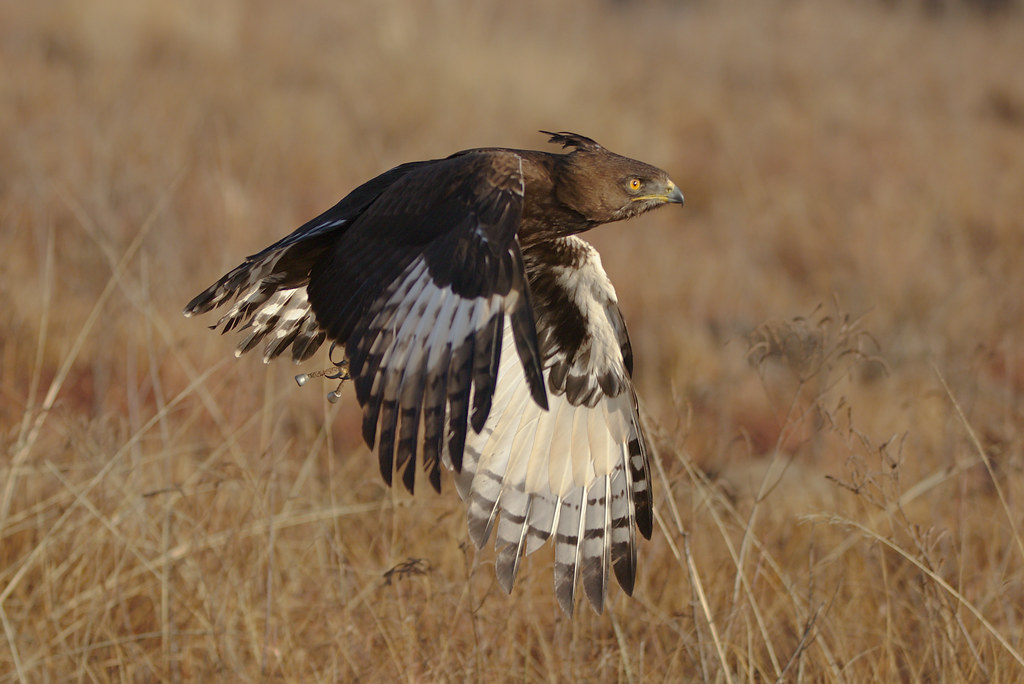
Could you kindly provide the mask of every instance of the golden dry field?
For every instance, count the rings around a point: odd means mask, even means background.
[[[1024,21],[1020,7],[987,14],[958,3],[774,0],[755,3],[661,0],[473,3],[469,0],[350,2],[51,0],[0,5],[0,682],[493,682],[1016,682],[1024,679]],[[216,315],[186,321],[183,304],[231,267],[326,208],[363,180],[401,162],[478,146],[549,148],[538,129],[579,131],[618,152],[664,167],[684,190],[688,204],[589,233],[619,293],[637,358],[635,379],[655,446],[656,533],[641,545],[635,596],[614,589],[603,616],[581,604],[570,621],[554,601],[550,548],[527,558],[511,597],[495,583],[493,550],[475,551],[450,478],[413,496],[386,487],[359,436],[359,411],[350,387],[337,406],[326,402],[327,382],[298,389],[291,376],[327,366],[326,350],[306,367],[232,355],[237,338],[210,333]]]

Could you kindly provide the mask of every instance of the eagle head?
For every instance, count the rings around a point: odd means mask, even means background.
[[[558,198],[563,204],[584,217],[589,224],[594,225],[627,219],[668,203],[683,205],[684,199],[682,192],[663,170],[649,164],[613,153],[587,137],[571,133],[550,133],[542,131],[551,135],[550,142],[559,143],[572,151],[562,156],[561,172],[556,190]]]

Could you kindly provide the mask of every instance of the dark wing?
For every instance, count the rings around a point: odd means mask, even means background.
[[[628,337],[612,287],[592,246],[575,236],[529,247],[524,254],[544,362],[544,376],[550,391],[550,411],[543,411],[530,397],[529,386],[518,364],[506,362],[511,335],[506,331],[493,408],[481,432],[468,436],[461,474],[456,475],[456,485],[467,504],[471,538],[482,547],[497,521],[497,575],[505,591],[511,591],[521,557],[534,551],[555,533],[555,591],[561,607],[572,615],[576,583],[580,575],[588,598],[597,611],[602,609],[611,565],[622,589],[631,594],[636,574],[636,543],[633,524],[649,539],[652,530],[651,481],[647,448],[631,381],[632,357]]]
[[[236,348],[236,356],[249,351],[270,336],[264,352],[264,362],[270,361],[291,345],[293,360],[297,363],[310,357],[327,338],[309,303],[306,288],[312,267],[328,249],[381,193],[405,174],[430,162],[414,162],[391,169],[358,187],[333,207],[300,227],[289,235],[247,259],[187,304],[184,310],[185,317],[202,314],[237,297],[236,304],[211,327],[222,327],[222,334],[238,328],[248,331]]]
[[[363,437],[371,448],[376,447],[384,480],[391,484],[393,472],[400,472],[407,489],[413,490],[418,444],[422,438],[424,467],[434,488],[440,490],[439,458],[444,449],[458,472],[469,425],[479,432],[491,410],[507,317],[516,354],[505,354],[505,361],[524,369],[529,397],[540,407],[548,408],[536,332],[517,234],[522,212],[524,185],[521,158],[511,151],[488,150],[454,156],[409,171],[386,188],[314,265],[307,290],[313,311],[328,337],[344,344],[358,399],[363,408]]]

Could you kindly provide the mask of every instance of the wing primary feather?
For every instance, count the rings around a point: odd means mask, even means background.
[[[423,397],[423,422],[424,426],[423,467],[432,473],[436,470],[443,451],[444,430],[447,403],[446,392],[451,346],[450,342],[446,342],[440,357],[436,372],[429,375],[426,380]]]
[[[394,468],[394,453],[397,416],[397,402],[390,399],[384,399],[381,403],[379,441],[377,446],[381,475],[388,485],[392,485],[392,475]]]
[[[646,539],[650,539],[653,529],[653,514],[651,494],[651,477],[649,459],[644,434],[638,420],[634,417],[635,436],[631,438],[628,445],[629,461],[632,483],[632,495],[635,511],[637,527]]]
[[[607,588],[608,567],[608,556],[606,543],[609,525],[607,500],[608,474],[596,480],[595,485],[590,488],[585,495],[588,500],[585,518],[585,527],[580,546],[580,553],[582,568],[581,572],[586,596],[597,613],[601,613]]]
[[[364,372],[360,376],[353,372],[350,359],[350,373],[355,379],[357,399],[364,409],[362,428],[363,439],[372,450],[375,446],[374,439],[378,432],[378,424],[381,412],[381,406],[385,398],[384,385],[387,380],[387,367],[380,367],[393,348],[391,342],[395,337],[395,332],[390,329],[380,331],[378,341],[382,339],[389,340],[384,348],[384,352],[379,355],[375,363],[376,367],[372,374]]]
[[[350,372],[355,380],[357,398],[362,405],[367,399],[384,358],[393,347],[401,324],[406,323],[410,311],[433,292],[423,285],[425,264],[419,260],[397,282],[383,292],[371,303],[370,308],[355,326],[346,340],[346,352],[349,359]],[[417,286],[419,291],[412,293]]]
[[[395,469],[402,472],[404,485],[411,494],[414,490],[417,441],[423,392],[425,367],[429,360],[431,333],[436,330],[438,309],[442,307],[442,299],[438,290],[430,286],[424,287],[397,337],[408,346],[402,355],[389,364],[387,371],[398,379],[385,388],[386,396],[396,395],[400,409],[401,425],[396,446]],[[409,326],[408,320],[415,320],[415,326]]]
[[[402,407],[400,411],[401,420],[396,448],[396,470],[403,471],[403,482],[407,490],[412,494],[415,478],[415,470],[417,446],[417,441],[421,410],[419,405],[411,407]],[[436,491],[440,492],[439,487],[435,487]]]
[[[353,339],[356,351],[348,355],[350,372],[355,379],[357,399],[364,408],[363,427],[363,436],[370,449],[374,448],[374,437],[378,432],[377,428],[382,402],[386,399],[394,399],[399,389],[405,362],[413,351],[416,342],[410,338],[421,322],[421,318],[411,315],[406,315],[400,319],[401,325],[391,325],[395,311],[411,312],[413,308],[428,304],[432,290],[423,287],[415,296],[408,295],[412,286],[405,281],[395,290],[405,290],[404,298],[383,308],[374,319],[373,323],[360,333],[361,337]],[[406,280],[420,282],[423,269],[416,266]],[[388,425],[387,430],[393,436],[395,425]],[[379,432],[386,432],[383,426]]]
[[[469,399],[476,342],[473,337],[466,339],[452,355],[448,379],[449,420],[448,451],[453,467],[461,471],[469,417]]]
[[[378,419],[380,408],[380,401],[368,402],[363,404],[362,429],[362,436],[365,442],[372,451],[375,447]],[[391,484],[390,478],[386,478],[388,484]]]
[[[534,399],[540,407],[546,410],[549,408],[542,367],[542,357],[539,349],[537,329],[533,313],[533,306],[528,286],[523,279],[524,268],[521,251],[517,242],[511,249],[514,266],[515,280],[512,292],[518,291],[520,295],[512,305],[509,312],[515,345]]]
[[[406,489],[410,494],[414,493],[416,467],[415,450],[409,452],[405,452],[405,462],[398,463],[397,468],[401,470],[404,466],[402,481]],[[439,478],[435,479],[431,478],[431,484],[438,493],[440,492],[440,483]],[[418,412],[411,410],[410,420],[418,424]],[[404,427],[407,421],[403,417],[402,426]],[[400,457],[402,452],[398,452]]]
[[[473,383],[474,387],[471,425],[475,433],[481,433],[492,406],[494,392],[501,355],[501,343],[504,326],[504,313],[500,311],[490,318],[487,329],[478,334],[476,361],[473,374]]]
[[[374,382],[368,405],[380,405],[378,456],[380,460],[381,472],[387,482],[391,483],[390,475],[395,469],[395,444],[398,425],[398,401],[404,375],[409,367],[411,355],[418,352],[417,333],[422,331],[424,325],[423,310],[430,302],[432,291],[425,287],[415,298],[409,297],[401,302],[400,307],[408,309],[409,313],[403,318],[397,334],[390,328],[386,333],[394,341],[385,348]],[[414,491],[408,475],[402,479],[409,491]],[[415,469],[412,476],[415,482]],[[402,464],[397,463],[399,470]],[[365,433],[368,426],[364,425]]]
[[[509,427],[502,429],[498,442],[488,444],[488,448],[478,463],[472,483],[469,513],[470,535],[479,548],[483,547],[490,535],[497,517],[505,482],[513,465],[512,460],[518,457],[526,460],[526,447],[532,444],[537,425],[536,416],[530,415],[538,410],[531,403],[531,399],[523,393],[515,392],[500,397],[499,402],[503,403],[500,420],[509,422]]]
[[[297,364],[305,361],[312,357],[315,352],[319,349],[326,340],[326,333],[322,330],[320,330],[314,318],[307,322],[298,340],[293,344],[292,351],[292,361]]]
[[[440,473],[439,466],[443,448],[447,379],[452,343],[450,337],[456,319],[460,312],[460,297],[444,297],[437,319],[426,343],[426,357],[421,397],[423,432],[423,467],[436,491],[440,486]]]
[[[583,509],[586,504],[583,488],[572,490],[569,496],[561,500],[558,527],[555,537],[555,593],[560,606],[567,616],[571,617],[574,610],[575,589],[577,577],[579,544],[583,534]]]
[[[528,528],[526,521],[529,517],[532,507],[534,496],[528,496],[519,538],[517,543],[505,545],[498,553],[496,559],[496,574],[500,585],[507,594],[511,594],[521,561]]]
[[[620,471],[612,481],[613,490],[611,508],[611,538],[610,545],[611,563],[619,585],[627,595],[632,595],[636,573],[636,552],[633,504],[628,482],[615,482],[628,479],[624,472]]]

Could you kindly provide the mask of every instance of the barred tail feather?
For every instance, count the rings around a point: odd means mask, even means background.
[[[496,571],[501,587],[511,592],[522,559],[555,535],[555,593],[565,613],[572,614],[578,583],[595,609],[601,612],[612,572],[626,593],[632,592],[636,570],[635,528],[640,511],[650,511],[645,498],[650,487],[640,460],[646,457],[646,448],[634,408],[632,391],[604,399],[593,406],[571,404],[564,395],[550,395],[548,411],[537,405],[514,348],[515,341],[506,321],[497,386],[490,413],[481,431],[467,434],[462,472],[456,475],[456,486],[467,506],[470,537],[481,548],[495,529]]]

